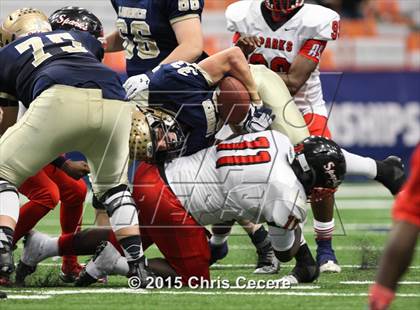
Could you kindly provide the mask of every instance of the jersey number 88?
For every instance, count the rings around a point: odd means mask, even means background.
[[[142,21],[136,20],[131,22],[129,26],[127,25],[126,21],[122,19],[118,19],[116,25],[120,32],[121,36],[124,40],[123,46],[126,52],[126,59],[132,59],[134,56],[134,48],[138,49],[137,50],[137,56],[142,59],[152,59],[158,57],[160,51],[157,45],[156,41],[146,36],[150,36],[151,34],[150,28],[146,21]],[[128,38],[129,30],[133,37],[133,41]]]

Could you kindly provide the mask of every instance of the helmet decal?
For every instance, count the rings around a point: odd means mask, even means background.
[[[86,9],[80,7],[74,6],[66,6],[56,11],[49,17],[49,21],[51,25],[53,30],[76,30],[81,31],[88,32],[98,38],[103,36],[103,26],[99,18],[90,11]]]

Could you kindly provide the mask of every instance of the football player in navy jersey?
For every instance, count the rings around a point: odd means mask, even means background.
[[[263,107],[256,85],[246,60],[236,46],[218,53],[196,64],[180,61],[160,66],[153,75],[150,81],[148,95],[148,106],[156,108],[160,108],[176,114],[176,119],[184,126],[187,138],[183,155],[190,155],[211,145],[214,141],[216,133],[223,123],[219,114],[217,106],[218,91],[217,85],[227,74],[241,81],[248,91],[252,101],[249,111],[245,114],[242,121],[230,123],[235,127],[239,125],[242,132],[255,132],[262,131],[268,128],[272,121],[271,110]]]
[[[192,62],[202,59],[206,56],[203,52],[203,37],[201,27],[201,15],[204,5],[204,0],[111,0],[113,6],[118,15],[116,31],[107,36],[106,52],[125,50],[128,79],[124,86],[130,99],[135,96],[135,92],[146,88],[152,69],[159,65],[181,60]]]
[[[135,204],[127,187],[126,172],[126,164],[129,152],[128,143],[132,106],[124,102],[125,92],[117,74],[100,63],[98,59],[103,53],[102,44],[88,32],[72,31],[52,31],[46,15],[37,9],[25,8],[11,13],[0,26],[0,65],[2,69],[0,73],[0,106],[16,106],[20,100],[28,110],[24,116],[0,138],[0,276],[8,276],[14,269],[12,250],[12,242],[19,211],[19,200],[16,187],[20,186],[23,181],[38,171],[59,154],[77,150],[86,155],[93,177],[93,189],[105,206],[110,217],[112,227],[130,263],[131,274],[143,278],[148,275],[140,239]]]

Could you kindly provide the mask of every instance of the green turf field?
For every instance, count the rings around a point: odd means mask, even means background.
[[[334,242],[335,249],[343,270],[341,274],[322,274],[316,283],[289,289],[257,289],[235,288],[223,290],[209,289],[205,290],[193,289],[132,290],[127,287],[127,279],[120,277],[110,277],[108,284],[99,284],[83,290],[59,283],[58,275],[60,260],[46,260],[35,274],[28,278],[28,287],[20,289],[14,288],[5,290],[9,293],[9,300],[0,300],[0,309],[44,309],[167,309],[341,309],[366,309],[368,283],[373,280],[378,259],[383,248],[390,225],[390,208],[393,199],[380,187],[372,185],[346,185],[340,189],[337,200],[336,227]],[[282,266],[279,275],[265,276],[257,276],[252,274],[256,256],[250,241],[241,228],[235,227],[234,234],[229,241],[230,251],[228,257],[211,268],[212,279],[229,280],[233,286],[238,277],[243,276],[248,280],[275,279],[287,274],[292,268],[292,263]],[[399,290],[399,295],[391,309],[420,309],[420,257],[418,249],[408,274],[404,278]],[[38,225],[37,229],[52,234],[59,234],[58,209],[53,212]],[[315,250],[312,234],[312,222],[309,218],[305,232],[306,238],[312,250]],[[86,205],[84,223],[93,223],[92,209],[90,205]],[[160,254],[154,247],[145,253],[151,258]],[[16,254],[16,262],[21,250],[21,244]]]

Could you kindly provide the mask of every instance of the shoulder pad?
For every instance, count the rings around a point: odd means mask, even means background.
[[[332,40],[336,40],[332,36],[332,25],[334,21],[339,22],[340,18],[339,14],[332,10],[325,7],[319,5],[309,4],[305,4],[302,9],[303,9],[302,23],[304,28],[305,35],[310,39],[325,40],[327,41]]]
[[[225,15],[227,22],[227,30],[234,32],[245,32],[245,25],[244,21],[246,17],[247,17],[251,10],[252,4],[256,1],[250,0],[244,0],[242,1],[236,2],[229,5],[226,10]]]

